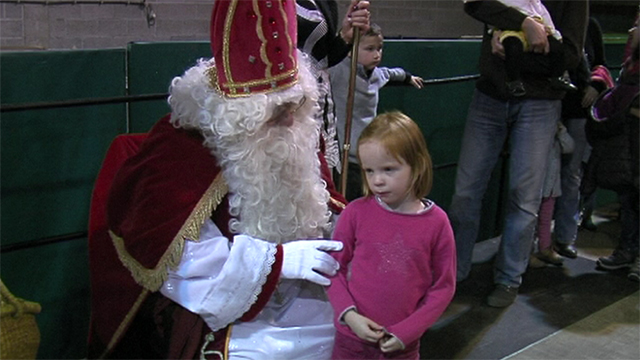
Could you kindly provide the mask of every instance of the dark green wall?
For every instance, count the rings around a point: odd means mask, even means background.
[[[27,242],[46,237],[86,231],[90,196],[95,178],[101,164],[102,157],[114,136],[125,131],[126,107],[123,103],[106,105],[9,112],[1,113],[1,211],[2,246]],[[39,358],[77,358],[83,356],[88,322],[89,306],[88,268],[86,238],[24,250],[1,253],[1,278],[14,295],[42,304],[42,312],[37,318],[42,337]],[[125,50],[98,50],[93,51],[29,52],[3,52],[0,57],[0,85],[3,105],[100,97],[125,96]]]
[[[158,118],[170,111],[164,99],[146,102],[122,103],[0,113],[1,212],[0,219],[2,253],[0,266],[1,278],[15,295],[41,304],[43,311],[36,317],[43,337],[38,358],[45,359],[84,358],[89,312],[89,288],[86,238],[12,251],[3,251],[9,246],[61,235],[86,232],[89,206],[93,183],[111,140],[119,133],[147,131]],[[83,99],[166,93],[172,78],[181,74],[199,58],[211,55],[207,42],[180,42],[176,43],[135,43],[126,49],[0,53],[0,93],[2,105]],[[446,84],[429,85],[422,90],[406,87],[388,87],[381,91],[380,111],[397,109],[405,112],[417,121],[424,133],[436,167],[434,187],[430,197],[446,209],[451,198],[457,158],[468,105],[473,89],[473,80]],[[479,42],[460,40],[390,40],[385,42],[384,66],[401,66],[427,80],[476,74]],[[500,167],[485,198],[482,238],[496,235],[500,228],[499,203]],[[611,65],[618,65],[623,43],[607,45],[607,56]]]

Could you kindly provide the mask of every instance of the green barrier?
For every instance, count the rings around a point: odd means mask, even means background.
[[[209,42],[159,42],[155,43],[129,43],[127,61],[128,66],[129,94],[136,95],[154,93],[167,93],[172,79],[183,74],[185,70],[194,65],[198,59],[211,57],[211,52]],[[141,103],[130,104],[129,112],[131,128],[130,133],[147,132],[155,122],[170,111],[166,100],[157,100]]]
[[[434,165],[434,185],[429,197],[446,210],[453,196],[457,162],[469,104],[475,87],[475,80],[430,84],[420,90],[403,86],[386,87],[381,90],[378,111],[401,110],[415,120],[423,131]],[[481,44],[480,40],[385,40],[382,66],[401,67],[427,80],[453,78],[476,75],[478,71],[478,60]],[[485,239],[497,236],[502,228],[502,217],[499,211],[502,196],[499,192],[502,172],[502,163],[495,170],[484,200],[479,238]]]
[[[32,110],[2,113],[0,133],[2,150],[0,154],[2,163],[1,182],[2,210],[1,215],[2,245],[27,242],[36,239],[81,231],[86,231],[90,198],[95,178],[110,142],[116,135],[125,131],[126,109],[125,103],[99,106]],[[36,318],[41,331],[41,343],[38,358],[84,358],[89,313],[88,292],[88,271],[86,241],[78,240],[72,242],[55,244],[3,254],[1,265],[2,279],[14,292],[24,298],[41,303],[42,311]],[[118,49],[87,51],[8,52],[0,53],[0,75],[3,105],[91,98],[99,98],[125,95],[125,50]]]
[[[127,132],[145,132],[170,109],[164,99],[145,102],[125,103],[7,112],[1,114],[0,135],[2,171],[0,175],[2,203],[1,221],[2,245],[11,245],[43,238],[86,231],[90,198],[93,184],[108,146],[116,135]],[[2,105],[103,98],[166,93],[172,78],[181,74],[199,58],[210,56],[209,44],[205,42],[181,42],[177,43],[133,43],[126,49],[0,53],[0,83]],[[13,292],[23,298],[41,303],[43,311],[36,317],[43,336],[38,359],[80,358],[85,357],[89,290],[86,238],[4,253],[0,265],[3,280]],[[379,112],[396,109],[403,111],[416,120],[424,133],[436,167],[433,190],[429,197],[446,209],[453,193],[457,159],[468,106],[474,87],[474,80],[430,85],[421,90],[410,87],[386,87],[381,92]],[[402,67],[426,79],[438,79],[476,74],[480,43],[476,40],[386,40],[383,65]],[[499,164],[495,171],[483,208],[481,239],[497,235],[502,227],[500,188],[504,168]],[[624,44],[617,41],[606,46],[609,65],[617,66]],[[615,201],[613,195],[606,193],[597,200],[601,203]]]

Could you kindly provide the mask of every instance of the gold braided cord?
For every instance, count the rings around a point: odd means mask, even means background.
[[[213,212],[221,202],[228,191],[228,187],[221,173],[214,180],[204,194],[170,244],[161,258],[153,269],[146,268],[141,264],[132,256],[128,252],[124,243],[124,239],[109,231],[109,234],[114,244],[120,260],[123,264],[131,273],[135,281],[141,286],[153,292],[158,291],[168,276],[167,269],[175,269],[179,265],[183,252],[185,240],[198,241],[201,228],[205,221]]]
[[[102,359],[106,357],[107,355],[113,348],[124,334],[127,329],[129,324],[137,313],[139,308],[149,293],[145,288],[140,294],[134,304],[129,311],[114,333],[108,345],[103,353],[99,358]]]
[[[346,206],[346,204],[333,198],[334,197],[330,197],[330,199],[331,203],[332,203],[341,209],[344,209]]]
[[[226,334],[226,338],[224,348],[224,358],[225,360],[229,359],[229,346],[233,324],[230,324],[227,329]]]

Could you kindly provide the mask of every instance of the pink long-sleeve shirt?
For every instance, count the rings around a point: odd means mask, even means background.
[[[345,209],[339,219],[333,236],[344,243],[343,251],[333,254],[341,266],[339,273],[334,277],[328,291],[328,295],[334,309],[336,330],[355,339],[359,339],[340,318],[347,309],[354,308],[361,314],[376,322],[407,345],[419,340],[423,333],[438,320],[452,299],[455,291],[456,258],[454,237],[447,214],[430,200],[426,210],[416,214],[397,213],[384,207],[372,196],[352,201]]]

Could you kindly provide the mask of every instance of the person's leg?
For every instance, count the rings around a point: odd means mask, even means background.
[[[454,232],[457,250],[457,280],[461,281],[467,277],[471,268],[473,249],[477,240],[481,214],[482,200],[485,193],[493,170],[501,152],[507,133],[507,103],[496,100],[475,90],[474,94],[470,105],[461,147],[455,184],[455,191],[449,209],[449,215]]]
[[[537,214],[540,206],[542,185],[546,174],[539,169],[546,164],[551,149],[560,115],[561,102],[557,100],[525,100],[514,106],[515,118],[510,136],[511,144],[510,166],[509,193],[505,219],[505,225],[495,265],[494,283],[516,288],[521,284],[521,275],[525,272],[532,243]]]
[[[638,253],[639,226],[638,197],[638,190],[630,186],[617,192],[620,203],[620,217],[621,229],[619,243],[610,256],[598,258],[597,266],[606,270],[613,270],[631,267]]]
[[[591,231],[597,231],[597,225],[593,221],[592,217],[596,201],[596,192],[593,192],[589,194],[580,194],[580,207],[581,211],[580,218],[580,223],[578,227]]]
[[[585,152],[588,148],[585,130],[586,119],[574,118],[562,120],[574,142],[574,150],[572,153],[563,155],[561,165],[561,188],[562,194],[556,201],[554,218],[555,222],[554,232],[557,244],[564,248],[574,244],[577,235],[578,223],[580,216],[580,185],[582,177],[582,166]]]
[[[541,251],[551,248],[551,224],[553,216],[553,209],[556,199],[555,197],[550,196],[542,198],[538,218],[537,232],[538,238],[538,250]]]
[[[535,255],[536,258],[547,264],[560,265],[563,263],[563,259],[556,253],[552,246],[551,231],[554,207],[557,198],[550,196],[542,198],[538,218],[537,232],[538,238],[538,251]],[[530,267],[532,262],[530,258]]]

